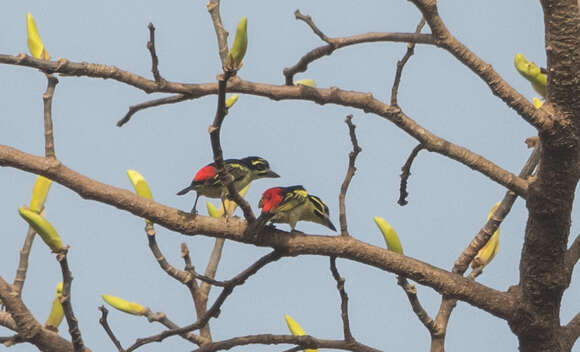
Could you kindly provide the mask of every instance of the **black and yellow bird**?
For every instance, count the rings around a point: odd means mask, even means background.
[[[241,159],[230,159],[224,160],[225,168],[228,173],[233,176],[233,184],[236,191],[238,192],[249,184],[254,180],[262,178],[276,178],[280,176],[271,170],[269,164],[265,159],[255,156],[252,156]],[[190,185],[177,193],[177,195],[183,195],[191,191],[196,191],[197,194],[192,211],[195,215],[198,198],[202,195],[211,198],[220,198],[224,201],[228,193],[226,188],[219,179],[218,174],[217,167],[215,162],[207,165],[200,169],[195,175]]]
[[[329,219],[329,208],[321,199],[313,195],[307,193],[303,186],[298,185],[287,187],[276,187],[266,190],[263,194],[258,206],[263,210],[257,221],[257,228],[263,227],[267,222],[278,223],[285,223],[289,224],[293,232],[298,221],[308,221],[317,223],[325,226],[334,231],[336,231],[335,227]]]

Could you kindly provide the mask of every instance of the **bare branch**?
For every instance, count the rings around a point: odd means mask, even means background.
[[[52,117],[52,102],[56,85],[58,84],[58,79],[51,74],[46,74],[47,80],[48,82],[46,91],[43,95],[44,111],[44,123],[45,145],[45,156],[48,158],[56,158],[54,144],[53,128]]]
[[[337,289],[339,293],[341,300],[341,316],[343,323],[343,329],[344,337],[345,341],[354,341],[350,327],[348,311],[348,296],[346,292],[344,287],[345,279],[341,277],[337,269],[336,264],[336,257],[330,257],[330,269],[334,279],[337,283]]]
[[[213,124],[209,127],[210,139],[216,165],[220,179],[223,185],[227,187],[228,191],[228,196],[241,208],[248,223],[252,223],[255,221],[255,217],[249,204],[240,196],[233,183],[233,178],[227,171],[225,167],[220,140],[220,132],[223,121],[227,113],[227,110],[225,106],[225,97],[228,80],[234,72],[226,71],[218,77],[218,99],[216,113]]]
[[[110,327],[108,323],[107,316],[108,318],[108,309],[101,305],[102,306],[98,307],[99,311],[101,311],[101,317],[99,320],[99,322],[113,343],[119,352],[123,352],[125,351],[122,346],[118,339],[116,338],[114,333]]]
[[[297,9],[294,13],[296,19],[299,20],[304,21],[321,40],[327,42],[327,43],[332,45],[333,44],[329,38],[320,31],[314,23],[310,15],[304,15]]]
[[[78,323],[73,311],[71,299],[71,284],[73,279],[71,271],[70,271],[67,259],[67,248],[63,252],[57,255],[57,259],[61,267],[63,279],[63,284],[62,297],[59,299],[62,306],[72,340],[73,346],[75,352],[81,352],[85,349]]]
[[[244,236],[247,226],[245,221],[232,217],[228,221],[199,215],[195,216],[138,196],[131,192],[95,181],[64,166],[61,162],[31,155],[6,146],[0,146],[0,166],[10,166],[47,177],[74,191],[84,198],[91,199],[128,211],[139,217],[148,219],[171,230],[187,235],[195,235],[202,234],[210,237],[231,239],[235,241],[283,250],[286,256],[310,255],[334,256],[351,260],[407,277],[416,282],[433,288],[441,294],[453,296],[503,318],[511,317],[517,310],[520,303],[509,293],[500,292],[414,259],[357,240],[350,236],[322,236],[295,234],[290,235],[286,232],[276,229],[264,228],[264,235],[257,239]]]
[[[391,91],[391,100],[390,104],[393,106],[398,106],[397,99],[398,91],[403,69],[405,64],[407,63],[410,58],[414,53],[415,43],[411,42],[407,44],[407,50],[402,59],[397,62],[397,67],[394,82]],[[418,24],[416,28],[415,34],[419,34],[421,31],[425,23],[424,17],[422,17]]]
[[[381,116],[387,119],[424,145],[429,150],[449,157],[481,173],[525,198],[528,185],[527,181],[521,179],[481,156],[462,147],[453,144],[448,141],[433,134],[418,124],[398,108],[387,105],[376,99],[370,94],[341,90],[337,88],[324,89],[308,87],[278,86],[244,81],[235,76],[228,85],[228,91],[267,97],[277,100],[286,99],[308,100],[321,104],[331,103],[355,108]],[[35,59],[26,55],[14,56],[0,55],[0,63],[4,63],[34,67],[47,71],[65,73],[71,75],[79,75],[114,79],[135,86],[147,92],[169,92],[187,94],[194,98],[218,92],[218,85],[214,83],[202,84],[184,84],[169,82],[161,88],[154,82],[114,67],[83,63],[73,63],[63,59],[56,62]],[[533,109],[537,117],[543,117],[548,116],[545,109]],[[230,196],[236,197],[236,193]]]
[[[141,346],[154,342],[159,342],[170,336],[179,335],[193,331],[205,326],[212,317],[217,317],[219,315],[221,307],[227,298],[233,291],[235,287],[244,284],[247,279],[256,273],[262,268],[268,264],[278,260],[282,257],[282,253],[276,250],[259,259],[245,270],[230,280],[226,281],[226,285],[212,306],[207,311],[207,312],[194,323],[184,327],[168,330],[156,335],[145,338],[138,339],[134,344],[127,349],[127,352],[133,351]]]
[[[192,97],[185,94],[179,94],[171,96],[152,100],[151,100],[138,104],[130,106],[128,111],[124,117],[117,122],[116,126],[121,127],[128,122],[129,122],[133,115],[139,111],[152,107],[170,104],[178,103],[187,100],[192,99]]]
[[[405,277],[399,276],[398,279],[398,285],[402,287],[406,294],[411,305],[413,311],[430,333],[433,333],[435,329],[435,324],[433,320],[422,306],[418,298],[417,294],[417,290],[415,285],[409,283]]]
[[[155,47],[155,28],[153,24],[149,22],[148,26],[150,37],[149,41],[147,43],[147,48],[150,52],[151,57],[152,61],[152,72],[155,80],[158,84],[162,85],[166,81],[162,77],[159,72],[158,65],[159,63]]]
[[[29,260],[30,253],[31,249],[36,233],[34,229],[30,225],[22,248],[20,251],[19,263],[13,283],[14,292],[19,296],[21,296],[23,287],[26,277]],[[44,211],[40,214],[43,216]]]
[[[150,322],[157,322],[161,324],[170,329],[176,329],[180,327],[172,321],[167,317],[165,313],[159,312],[161,313],[152,313],[149,309],[145,315]],[[189,341],[198,345],[199,346],[203,344],[211,342],[211,339],[199,336],[191,332],[187,333],[179,335],[183,338]]]
[[[431,34],[397,33],[381,33],[371,32],[367,33],[345,37],[327,38],[332,44],[329,44],[315,48],[306,54],[294,65],[283,70],[285,78],[285,84],[291,86],[293,82],[294,75],[298,73],[306,71],[310,63],[323,57],[332,54],[337,49],[362,43],[381,42],[403,42],[408,43],[410,42],[424,44],[433,44],[435,43]]]
[[[510,210],[517,197],[514,193],[508,191],[491,218],[486,223],[479,232],[473,239],[468,246],[454,263],[453,272],[457,273],[461,275],[465,272],[467,268],[477,253],[487,242],[491,236],[497,229]],[[538,145],[534,149],[521,171],[519,175],[520,178],[526,178],[531,176],[539,160],[540,152],[540,146]]]
[[[241,346],[253,344],[271,345],[276,344],[295,344],[300,346],[304,349],[311,348],[343,350],[362,352],[379,352],[379,350],[373,348],[359,343],[355,341],[329,340],[318,339],[311,336],[274,335],[268,334],[256,335],[243,336],[217,342],[206,344],[193,352],[212,352],[222,350],[227,350],[236,346]]]
[[[349,235],[347,227],[346,207],[345,203],[346,193],[353,177],[356,171],[355,162],[358,155],[362,150],[358,144],[358,141],[356,136],[355,131],[356,126],[352,122],[352,115],[347,115],[345,122],[349,129],[350,138],[353,148],[353,149],[349,154],[349,164],[345,178],[341,186],[339,197],[339,214],[341,231],[341,235],[345,236]]]
[[[219,5],[220,7],[220,0],[210,0],[207,5],[208,11],[210,14],[216,35],[217,39],[219,54],[222,65],[222,67],[225,67],[227,59],[228,49],[227,41],[228,33],[225,29],[222,23],[221,19]]]
[[[453,55],[462,63],[470,69],[484,81],[489,87],[494,95],[498,96],[508,106],[513,109],[525,120],[540,131],[548,131],[553,125],[553,116],[544,112],[538,113],[540,109],[536,109],[531,102],[519,93],[504,80],[489,64],[485,62],[453,36],[447,28],[439,15],[437,8],[436,1],[428,0],[411,0],[420,10],[430,27],[434,37],[436,45],[446,50]]]
[[[73,352],[73,345],[55,333],[45,328],[37,321],[24,304],[19,296],[15,294],[12,286],[10,285],[0,276],[0,298],[6,306],[7,311],[12,313],[11,315],[16,325],[18,334],[21,339],[34,345],[40,350],[44,351],[47,350],[54,351]],[[90,352],[89,348],[85,348],[85,352]]]
[[[190,273],[185,271],[182,271],[169,264],[165,257],[159,248],[156,241],[156,233],[152,224],[147,223],[145,230],[148,240],[148,245],[151,251],[158,263],[161,268],[171,277],[185,285],[189,285],[193,279]]]
[[[580,313],[577,313],[571,320],[567,325],[562,328],[563,336],[568,347],[570,350],[575,343],[580,337]]]
[[[399,205],[404,206],[409,203],[406,199],[408,195],[407,189],[407,185],[408,179],[411,174],[410,170],[413,162],[416,157],[421,150],[426,148],[423,144],[418,144],[412,151],[407,160],[402,168],[400,190],[400,196],[398,202]]]

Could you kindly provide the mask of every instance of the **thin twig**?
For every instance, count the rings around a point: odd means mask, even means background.
[[[119,120],[116,124],[117,127],[121,127],[128,122],[129,122],[133,115],[138,112],[147,108],[170,104],[178,103],[186,100],[193,99],[193,97],[189,95],[185,94],[179,94],[171,96],[152,100],[130,106],[128,111],[123,118]]]
[[[419,301],[417,294],[417,290],[415,285],[409,283],[409,281],[404,277],[398,275],[398,285],[402,287],[407,296],[410,303],[413,311],[421,322],[427,328],[430,333],[433,333],[435,326],[434,320],[430,317]]]
[[[256,273],[262,268],[268,264],[273,262],[281,258],[283,254],[275,250],[274,250],[251,265],[245,270],[226,282],[226,285],[212,306],[207,311],[207,312],[194,323],[184,327],[176,329],[167,330],[159,334],[144,338],[140,338],[131,346],[127,350],[127,352],[133,351],[141,346],[154,342],[159,342],[170,336],[178,335],[198,329],[206,325],[211,318],[219,315],[221,307],[227,298],[233,291],[235,287],[243,284],[250,277]]]
[[[342,48],[363,43],[380,42],[401,42],[408,43],[410,42],[424,44],[435,44],[434,40],[431,34],[399,33],[381,33],[372,32],[362,34],[344,37],[327,38],[332,44],[323,45],[313,49],[300,58],[298,62],[292,66],[284,69],[283,73],[286,85],[292,85],[294,76],[298,73],[306,71],[309,64],[325,56],[331,55],[337,49]]]
[[[401,60],[397,62],[397,67],[394,82],[391,91],[391,106],[398,106],[397,99],[398,91],[403,69],[405,64],[406,64],[410,57],[414,54],[414,50],[416,43],[412,42],[407,43],[407,48],[406,52]],[[422,17],[418,24],[416,28],[415,34],[419,34],[425,24],[425,19],[426,18]]]
[[[332,256],[330,259],[330,269],[333,277],[337,283],[337,287],[341,300],[341,316],[343,323],[343,329],[344,337],[345,341],[354,341],[350,327],[348,311],[348,296],[346,292],[344,287],[345,279],[341,277],[337,269],[336,264],[336,257]]]
[[[408,178],[409,178],[411,174],[410,170],[413,162],[416,157],[421,150],[426,148],[423,144],[419,144],[413,149],[403,167],[402,168],[400,188],[400,196],[398,202],[399,205],[404,206],[408,204],[407,197],[408,196],[407,187]]]
[[[315,24],[312,19],[310,15],[304,15],[297,9],[294,13],[296,19],[299,20],[304,21],[320,39],[329,44],[333,45],[332,41],[319,29],[318,28]]]
[[[220,14],[220,0],[210,0],[207,5],[207,9],[210,14],[216,35],[217,39],[219,54],[222,65],[222,68],[226,66],[228,51],[227,39],[229,34],[228,33],[223,26]]]
[[[67,248],[63,252],[57,255],[57,259],[60,263],[63,279],[63,285],[62,296],[60,300],[69,329],[74,349],[75,352],[80,352],[84,351],[84,345],[78,323],[73,311],[71,299],[71,284],[73,279],[71,271],[70,271],[67,259]]]
[[[21,297],[23,287],[26,277],[29,260],[31,249],[36,233],[34,229],[30,225],[22,248],[20,251],[19,263],[13,283],[14,292]],[[43,212],[41,212],[41,216],[43,216]]]
[[[149,22],[148,26],[150,37],[149,41],[147,43],[147,48],[150,52],[151,57],[152,61],[152,72],[155,80],[158,84],[162,85],[165,83],[165,79],[163,79],[159,72],[158,65],[159,64],[158,57],[156,53],[155,44],[155,28],[153,24]]]
[[[207,304],[206,302],[204,305],[201,292],[200,287],[196,279],[192,279],[189,284],[188,287],[191,296],[196,310],[197,318],[200,318],[206,312]],[[200,276],[196,272],[191,260],[190,252],[185,242],[181,243],[181,256],[184,260],[185,266],[184,270],[190,274],[194,277]],[[205,324],[207,325],[200,329],[200,335],[207,340],[211,341],[211,334],[209,324]]]
[[[99,322],[113,343],[119,352],[123,352],[125,351],[122,346],[118,339],[116,338],[114,333],[110,327],[108,323],[107,316],[108,318],[108,309],[101,305],[101,306],[97,308],[101,311],[101,317],[99,320]]]
[[[145,315],[150,322],[157,322],[161,324],[170,329],[175,329],[180,327],[172,321],[167,317],[165,313],[161,312],[155,313],[151,312],[151,310],[147,310]],[[199,346],[203,344],[211,342],[211,340],[200,336],[190,332],[179,335],[183,338],[189,341],[198,345]]]
[[[348,189],[350,183],[356,171],[355,162],[358,155],[362,150],[359,145],[355,132],[356,127],[352,122],[353,115],[347,115],[345,122],[349,129],[350,138],[353,148],[353,149],[349,154],[349,164],[345,178],[341,186],[341,190],[339,196],[339,218],[341,230],[341,235],[345,236],[349,235],[347,227],[346,207],[345,203],[346,193]]]
[[[43,95],[44,111],[44,123],[45,145],[45,156],[48,158],[56,158],[55,151],[53,131],[52,112],[52,104],[55,88],[58,83],[58,79],[54,75],[50,74],[46,74],[48,82],[46,91]]]
[[[579,233],[571,245],[566,254],[565,258],[565,262],[568,270],[571,275],[572,273],[574,268],[580,259],[580,235]]]
[[[165,257],[159,248],[156,239],[156,233],[154,229],[153,224],[147,222],[145,229],[147,236],[148,241],[148,245],[151,251],[158,263],[161,268],[171,277],[185,285],[188,285],[192,279],[192,275],[188,272],[180,270],[169,264]]]
[[[218,99],[216,113],[213,124],[209,127],[210,139],[218,174],[223,185],[227,187],[228,193],[228,197],[234,201],[242,210],[245,218],[249,224],[253,223],[255,221],[255,217],[249,204],[240,196],[233,183],[233,178],[227,171],[225,167],[220,140],[220,132],[223,121],[227,112],[225,105],[225,96],[228,80],[234,72],[226,71],[218,77]]]

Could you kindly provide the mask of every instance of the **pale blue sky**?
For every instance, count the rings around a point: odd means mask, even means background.
[[[385,119],[352,109],[297,101],[274,102],[260,97],[242,96],[223,123],[222,144],[226,158],[261,155],[282,178],[255,181],[246,198],[255,206],[262,191],[271,186],[301,184],[328,203],[333,221],[338,226],[338,191],[344,177],[350,145],[344,117],[353,113],[362,152],[357,161],[358,170],[347,196],[349,228],[354,237],[381,247],[385,244],[371,217],[385,217],[399,232],[406,254],[447,269],[483,224],[491,206],[503,197],[503,187],[455,162],[424,150],[415,161],[409,183],[409,205],[397,206],[400,169],[416,142]],[[195,196],[177,197],[174,193],[188,184],[195,171],[212,159],[207,127],[214,117],[216,96],[142,111],[122,129],[114,126],[130,106],[154,97],[112,80],[61,77],[54,99],[55,151],[64,164],[92,178],[119,187],[131,188],[124,170],[134,168],[147,177],[157,201],[189,211]],[[150,57],[145,47],[149,21],[157,27],[156,37],[161,73],[168,80],[199,83],[213,81],[220,70],[214,32],[204,2],[83,1],[73,2],[22,1],[5,3],[0,14],[0,53],[15,54],[26,51],[25,12],[32,12],[50,56],[113,65],[151,78]],[[53,185],[47,201],[47,216],[70,247],[69,258],[73,277],[73,303],[86,344],[95,351],[115,350],[98,323],[102,292],[142,303],[184,326],[196,319],[188,291],[162,272],[148,249],[142,220],[112,207],[85,200],[60,185]],[[483,155],[516,174],[530,154],[523,141],[535,131],[489,92],[489,87],[449,54],[436,47],[419,45],[404,72],[398,101],[403,110],[427,129]],[[249,47],[240,76],[250,81],[283,84],[282,71],[321,42],[304,23],[294,20],[295,8],[311,16],[328,37],[369,32],[413,32],[421,13],[407,1],[356,1],[224,1],[222,7],[223,23],[232,34],[240,17],[248,16]],[[285,258],[267,267],[237,290],[225,303],[219,319],[210,321],[215,340],[256,333],[287,333],[283,316],[286,312],[299,321],[308,333],[321,338],[341,338],[342,332],[338,294],[325,257]],[[449,29],[526,97],[533,98],[534,91],[512,66],[516,51],[544,65],[542,10],[538,2],[516,0],[507,2],[441,1],[439,10]],[[346,280],[353,334],[359,341],[382,350],[428,350],[430,336],[414,315],[394,275],[339,259],[338,268]],[[313,78],[319,86],[369,92],[386,101],[389,96],[397,61],[404,54],[406,43],[375,43],[342,49],[316,62],[296,78]],[[42,94],[47,84],[43,74],[32,69],[0,65],[0,142],[37,155],[43,154]],[[11,169],[1,169],[0,180],[2,225],[0,255],[0,275],[11,282],[27,227],[15,210],[29,201],[34,176]],[[451,317],[447,339],[448,351],[517,350],[517,341],[505,322],[461,302]],[[478,280],[501,291],[518,282],[518,268],[527,211],[519,199],[502,226],[500,253]],[[56,283],[61,281],[60,268],[42,241],[35,241],[23,297],[29,308],[42,323],[48,314]],[[197,270],[205,268],[213,239],[185,237],[158,227],[158,242],[170,262],[180,268],[179,243],[188,243]],[[227,279],[244,269],[266,250],[227,241],[217,278]],[[163,328],[116,311],[110,314],[110,322],[124,346]],[[576,281],[565,294],[561,321],[566,322],[580,309],[580,276],[576,273]],[[439,307],[440,296],[427,287],[418,287],[421,301],[432,316]],[[151,344],[141,351],[192,350],[192,346],[178,338],[170,338],[163,345]],[[327,234],[329,230],[316,224],[298,223],[299,231]],[[245,346],[234,351],[282,351],[284,346]],[[579,232],[577,210],[573,211],[572,236]],[[31,345],[19,345],[11,351],[30,351]],[[205,212],[206,198],[202,198],[197,208]],[[63,322],[60,335],[70,338]],[[9,333],[0,327],[0,336]]]

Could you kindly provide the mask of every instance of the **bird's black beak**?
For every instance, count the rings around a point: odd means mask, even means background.
[[[270,170],[269,169],[266,173],[262,174],[262,177],[273,178],[279,178],[280,176],[276,173]]]

